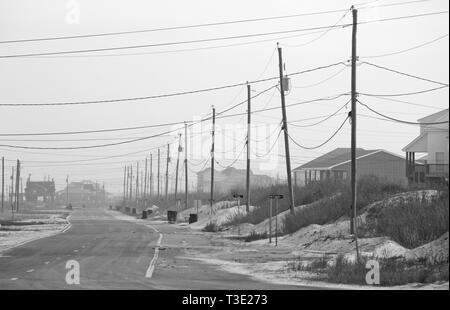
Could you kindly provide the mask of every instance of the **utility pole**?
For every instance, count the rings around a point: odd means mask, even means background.
[[[15,197],[16,203],[16,212],[20,211],[19,210],[19,206],[20,192],[20,161],[18,160],[17,159],[16,177],[16,199]]]
[[[11,208],[13,213],[14,211],[14,204],[15,206],[14,197],[15,197],[14,190],[14,180],[15,170],[13,165],[12,167],[11,184],[11,194],[10,192],[11,200]]]
[[[129,185],[130,185],[129,198],[130,204],[132,200],[132,194],[133,178],[133,167],[131,163],[130,168],[130,180]]]
[[[185,121],[185,147],[185,157],[184,161],[185,165],[185,209],[188,209],[188,159],[187,142],[188,142],[187,137],[187,124]]]
[[[66,178],[66,209],[69,205],[69,175],[67,175]]]
[[[149,191],[149,197],[152,198],[153,192],[153,162],[153,158],[151,153],[150,156],[150,169],[149,174],[150,174]]]
[[[124,173],[123,186],[123,201],[127,200],[126,199],[126,178],[127,170],[125,165],[124,169]]]
[[[158,159],[157,163],[158,161],[157,174],[157,198],[159,201],[160,197],[160,150],[158,147]]]
[[[250,210],[250,141],[251,119],[251,88],[250,83],[249,85],[247,81],[247,93],[248,97],[247,101],[248,105],[247,112],[247,140],[246,144],[247,150],[247,161],[246,180],[246,212],[248,213]]]
[[[215,109],[213,105],[212,110],[213,110],[212,125],[212,133],[211,131],[212,137],[211,157],[211,177],[210,196],[210,214],[211,216],[213,211],[214,193],[214,152],[215,132]]]
[[[178,178],[179,162],[180,152],[182,151],[181,144],[181,133],[179,133],[179,142],[177,155],[177,159],[176,166],[175,187],[174,191],[175,201],[177,200],[178,180]]]
[[[359,262],[359,251],[358,247],[357,226],[357,206],[356,177],[356,125],[357,120],[356,103],[357,99],[356,88],[356,72],[357,48],[356,44],[357,22],[357,10],[352,8],[353,23],[352,28],[352,57],[351,61],[352,65],[351,74],[351,104],[352,108],[351,113],[351,181],[352,203],[353,213],[351,219],[351,233],[354,235],[356,248],[356,254]]]
[[[284,76],[283,69],[282,50],[278,45],[279,65],[280,86],[281,102],[282,107],[283,127],[284,135],[285,153],[286,161],[287,177],[289,194],[290,210],[292,214],[294,211],[294,200],[292,183],[291,170],[289,143],[287,120],[285,104],[285,95],[284,90],[285,86],[283,82]]]
[[[144,187],[143,194],[144,204],[144,208],[148,207],[147,206],[147,191],[148,173],[148,165],[147,156],[145,159],[145,172]]]
[[[2,214],[4,211],[4,157],[2,157],[2,183],[1,200],[1,204]]]
[[[139,161],[137,161],[136,176],[136,190],[135,188],[136,194],[135,192],[136,208],[137,208],[139,204]]]
[[[170,144],[167,144],[167,155],[166,166],[165,183],[165,200],[169,199],[168,198],[168,174],[170,158]]]

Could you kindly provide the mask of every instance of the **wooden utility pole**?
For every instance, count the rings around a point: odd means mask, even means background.
[[[146,157],[145,159],[145,172],[144,187],[143,194],[144,204],[144,208],[148,207],[147,206],[147,193],[148,175],[148,162]]]
[[[130,168],[130,179],[129,186],[130,184],[129,195],[129,200],[131,204],[133,194],[132,193],[133,189],[132,191],[133,179],[133,167],[131,163]]]
[[[251,137],[250,133],[251,127],[251,88],[250,84],[247,83],[247,94],[248,98],[247,101],[248,105],[247,110],[247,139],[246,143],[247,151],[247,159],[246,180],[246,212],[248,213],[250,210],[250,141]]]
[[[180,152],[182,151],[181,144],[181,133],[179,133],[179,142],[177,155],[176,170],[175,175],[176,173],[175,180],[175,187],[174,191],[175,201],[177,200],[178,180],[179,162]]]
[[[356,103],[357,99],[356,88],[356,72],[357,48],[356,44],[357,22],[357,10],[352,9],[353,20],[352,31],[352,57],[351,61],[352,65],[351,74],[351,104],[352,108],[351,113],[351,178],[352,206],[353,210],[351,220],[351,233],[354,234],[356,249],[356,253],[359,261],[359,254],[357,232],[357,202],[356,179],[356,128],[357,120]]]
[[[135,195],[136,207],[138,207],[139,201],[138,202],[139,196],[139,161],[137,161],[136,176],[136,187],[135,191],[136,191]]]
[[[211,216],[213,212],[214,194],[214,164],[215,160],[214,155],[215,132],[215,109],[213,105],[212,111],[213,109],[212,126],[212,133],[211,131],[212,138],[211,157],[211,176],[210,195],[210,214]]]
[[[16,177],[16,185],[15,183],[16,189],[16,196],[15,200],[16,204],[16,212],[20,211],[19,210],[20,191],[20,161],[18,160],[17,159]]]
[[[1,199],[1,204],[2,214],[4,211],[4,157],[2,157],[2,182]]]
[[[69,175],[67,175],[66,178],[66,209],[69,205]]]
[[[15,196],[14,191],[14,180],[15,170],[13,165],[12,167],[11,184],[11,194],[10,192],[11,200],[11,206],[12,212],[14,212],[14,208],[15,204],[14,199]]]
[[[127,170],[125,165],[124,169],[124,173],[123,186],[123,201],[127,200],[126,199],[126,178]]]
[[[167,154],[166,165],[165,182],[165,200],[169,199],[168,198],[168,178],[169,174],[168,173],[169,169],[170,155],[170,144],[167,144]]]
[[[187,136],[187,124],[185,121],[185,146],[184,144],[185,150],[185,160],[184,158],[185,168],[185,209],[189,208],[188,207],[188,158],[187,141],[188,143]]]
[[[160,149],[158,149],[158,159],[157,163],[158,161],[157,174],[157,198],[159,201],[160,197]]]
[[[289,143],[289,139],[287,122],[287,118],[285,104],[285,98],[284,87],[287,86],[283,81],[284,78],[283,67],[282,50],[278,45],[279,65],[280,86],[281,102],[282,107],[283,127],[284,134],[285,154],[286,159],[287,179],[288,183],[290,210],[292,214],[294,211],[294,199],[292,183],[291,168],[290,156]]]
[[[150,164],[149,179],[150,177],[149,186],[149,197],[152,198],[153,192],[153,160],[152,154],[150,154]]]

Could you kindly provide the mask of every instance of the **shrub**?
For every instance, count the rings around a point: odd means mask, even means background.
[[[321,201],[316,204],[305,207],[299,210],[296,210],[294,214],[290,214],[284,218],[283,233],[292,233],[304,227],[314,224],[322,225],[330,222],[335,221],[343,216],[351,216],[351,193],[348,185],[342,189],[339,196]],[[361,210],[369,204],[385,198],[390,195],[403,191],[404,189],[398,185],[386,183],[381,181],[375,176],[364,176],[358,180],[357,189],[358,189],[357,202],[357,209]]]
[[[207,232],[217,232],[219,231],[219,227],[216,222],[212,222],[214,221],[210,222],[202,229],[202,231]]]
[[[448,264],[432,264],[425,261],[408,262],[402,259],[388,258],[390,259],[378,259],[380,267],[380,285],[385,286],[401,285],[409,283],[432,283],[438,281],[448,281]],[[368,269],[365,268],[368,258],[361,258],[359,262],[349,262],[345,260],[343,256],[338,256],[334,265],[328,267],[325,272],[328,280],[335,283],[358,284],[366,284],[365,279]]]
[[[448,190],[430,201],[418,198],[403,201],[393,206],[383,208],[377,216],[375,223],[376,232],[380,235],[385,235],[390,237],[403,246],[409,248],[414,248],[432,241],[436,239],[449,230],[449,199]]]

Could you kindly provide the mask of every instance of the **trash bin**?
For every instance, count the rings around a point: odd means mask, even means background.
[[[143,210],[145,211],[142,211],[142,219],[147,219],[147,211]]]
[[[198,215],[196,214],[189,214],[189,224],[193,223],[198,221]]]
[[[167,218],[169,223],[175,223],[177,218],[177,211],[167,211]]]
[[[136,213],[136,208],[132,208],[132,214],[135,215]]]

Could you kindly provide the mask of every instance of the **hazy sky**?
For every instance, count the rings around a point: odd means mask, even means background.
[[[281,43],[287,74],[346,60],[351,56],[351,26],[326,33],[295,33],[203,43],[45,57],[0,58],[0,103],[43,103],[99,100],[147,96],[221,86],[278,75],[278,56],[275,51],[277,40]],[[0,41],[126,31],[345,9],[352,5],[353,1],[237,0],[220,1],[202,0],[181,1],[115,0],[86,0],[72,1],[50,0],[0,0]],[[33,133],[104,129],[177,122],[207,115],[214,104],[218,112],[246,98],[246,87],[242,86],[224,90],[169,98],[76,106],[36,107],[0,107],[0,133]],[[394,52],[410,48],[448,34],[449,21],[448,14],[358,25],[358,54],[363,60],[412,74],[447,83],[449,44],[448,37],[423,47],[396,55],[366,59],[362,57]],[[42,179],[46,174],[56,179],[58,189],[63,188],[67,173],[72,180],[90,179],[105,182],[107,190],[121,193],[123,165],[143,159],[151,153],[148,149],[175,141],[176,135],[128,144],[88,150],[23,150],[0,147],[0,156],[5,156],[7,173],[16,159],[21,159],[24,166],[23,174],[32,174],[32,179]],[[326,14],[239,24],[79,39],[0,44],[0,55],[61,51],[161,43],[279,31],[334,25],[345,13],[339,12]],[[288,104],[350,92],[350,67],[336,66],[331,68],[291,77],[292,89],[286,98]],[[174,127],[165,127],[108,133],[49,136],[0,136],[0,144],[51,147],[82,146],[123,141],[159,133]],[[358,120],[358,147],[373,149],[381,148],[402,155],[401,149],[418,135],[419,128],[360,116]],[[391,116],[412,121],[448,107],[448,88],[429,93],[395,98],[424,106],[389,101],[361,96],[360,100],[377,110]],[[357,88],[360,93],[387,94],[411,92],[437,87],[432,84],[360,64],[357,74]],[[388,7],[376,7],[405,0],[380,0],[354,3],[371,8],[359,10],[359,22],[448,10],[448,0],[433,0]],[[305,146],[314,146],[326,140],[344,120],[350,105],[337,115],[314,127],[289,127],[290,135]],[[288,122],[332,114],[349,100],[348,96],[331,101],[317,102],[288,108]],[[330,143],[317,150],[304,150],[292,145],[292,166],[295,167],[335,148],[350,146],[350,127],[348,123]],[[222,165],[230,164],[242,148],[245,131],[234,132],[226,130],[226,146],[218,145],[218,151],[229,151],[235,140],[237,152],[228,153],[228,159],[219,159]],[[281,119],[280,109],[252,115],[254,124],[270,126],[267,132],[276,138],[276,125]],[[280,93],[274,89],[252,100],[252,109],[280,106]],[[277,165],[260,166],[261,159],[255,158],[253,168],[257,172],[285,177],[284,158],[278,157]],[[217,120],[218,128],[246,123],[245,116]],[[209,148],[209,128],[203,128],[204,145],[194,144],[194,150],[204,149],[202,159],[206,159]],[[254,94],[275,85],[274,80],[253,85]],[[202,158],[196,157],[190,174],[201,169]],[[283,154],[283,142],[280,138],[273,154]],[[254,153],[263,154],[269,150],[263,142]],[[245,168],[245,152],[234,167]],[[340,23],[350,23],[352,13],[348,13]],[[376,116],[360,105],[359,113]],[[229,112],[246,112],[246,104]],[[321,119],[294,123],[298,125],[311,124]],[[253,138],[264,140],[266,133]],[[79,18],[73,15],[79,5]],[[134,153],[128,156],[104,157]],[[173,172],[175,160],[169,168]]]

